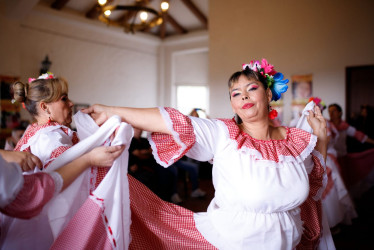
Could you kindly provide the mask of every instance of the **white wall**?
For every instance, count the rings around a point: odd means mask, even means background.
[[[237,0],[232,1],[220,0],[210,1],[209,30],[209,63],[210,88],[211,96],[211,117],[233,117],[227,93],[227,80],[233,72],[240,70],[242,63],[248,62],[253,59],[267,58],[270,63],[275,65],[275,68],[289,78],[292,74],[313,74],[313,94],[322,98],[328,104],[335,102],[342,104],[343,110],[345,106],[345,67],[350,66],[374,64],[374,34],[373,30],[374,20],[374,1],[369,0],[351,1],[331,0],[327,1],[267,0],[259,1]],[[285,97],[285,104],[286,110],[290,111],[291,95],[291,86]],[[286,120],[290,120],[291,112],[286,112]]]
[[[51,70],[55,75],[65,77],[69,83],[70,98],[76,103],[101,103],[112,105],[143,107],[157,106],[158,78],[159,74],[157,64],[159,56],[159,46],[161,41],[157,37],[139,34],[135,36],[93,22],[72,14],[61,13],[39,5],[37,6],[23,20],[15,20],[0,16],[0,74],[4,75],[19,76],[22,81],[27,81],[28,77],[38,77],[41,62],[47,54],[52,62]]]
[[[209,37],[207,32],[196,32],[178,37],[172,37],[163,41],[160,47],[160,59],[159,57],[160,73],[159,104],[163,106],[174,106],[175,104],[174,93],[176,85],[186,83],[193,85],[202,84],[208,84],[208,58],[209,51],[208,47]]]

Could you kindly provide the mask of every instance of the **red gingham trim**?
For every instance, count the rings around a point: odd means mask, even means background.
[[[70,221],[66,227],[61,233],[53,244],[51,248],[55,250],[76,249],[87,249],[108,250],[113,249],[113,244],[107,235],[107,228],[105,224],[102,216],[103,212],[101,207],[95,202],[91,199],[87,199],[82,206]]]
[[[51,156],[50,156],[47,164],[45,164],[44,169],[46,169],[55,159],[56,158],[72,146],[61,146],[52,151]]]
[[[191,249],[200,250],[217,249],[207,241],[196,228],[194,219],[193,212],[174,204],[163,201],[141,183],[128,174],[130,194],[131,219],[132,223],[130,229],[132,240],[129,248],[134,250],[143,249],[161,250],[166,249]]]
[[[37,125],[39,124],[34,123],[28,126],[22,137],[18,142],[14,150],[15,151],[20,151],[22,145],[27,144],[28,140],[35,135],[35,133],[44,128],[52,126],[59,126],[59,124],[55,122],[52,122],[47,124],[41,125]],[[67,133],[65,130],[63,131],[66,133]]]
[[[93,194],[92,195],[91,193],[89,198],[97,204],[100,208],[101,214],[105,228],[106,228],[107,234],[109,238],[113,248],[114,249],[117,247],[117,243],[113,234],[113,232],[109,224],[109,221],[105,213],[105,210],[104,199],[100,198]]]
[[[178,111],[174,109],[170,108],[160,108],[160,112],[164,119],[169,129],[172,133],[172,135],[165,134],[161,133],[152,133],[149,139],[152,148],[153,154],[157,162],[161,165],[165,167],[169,166],[181,158],[194,144],[196,139],[193,131],[193,127],[189,118]]]
[[[319,157],[312,154],[312,159],[314,163],[314,167],[309,175],[309,181],[310,189],[308,197],[306,201],[300,206],[301,210],[301,218],[304,223],[303,226],[304,228],[302,237],[300,242],[297,247],[297,249],[305,250],[306,249],[316,249],[319,243],[320,238],[322,234],[322,209],[321,200],[315,200],[315,198],[323,187],[324,172],[324,168],[320,161]]]
[[[349,128],[349,124],[347,122],[343,121],[337,126],[336,127],[338,131],[343,131],[348,129]]]
[[[49,174],[43,173],[38,173],[30,175],[24,175],[24,184],[22,188],[16,197],[14,201],[1,210],[6,214],[10,216],[19,218],[24,219],[28,219],[33,217],[39,214],[42,210],[45,204],[53,197],[55,186],[54,182],[52,178]]]
[[[286,127],[286,138],[282,140],[258,140],[253,138],[244,132],[240,130],[235,121],[230,119],[220,119],[228,128],[230,139],[236,142],[238,149],[242,149],[247,151],[259,159],[268,160],[278,162],[297,159],[297,160],[302,161],[312,152],[316,142],[316,137],[306,131],[296,128],[290,128]]]
[[[364,134],[364,133],[360,131],[356,131],[354,135],[354,139],[355,138],[362,143],[363,143],[367,140],[368,136]]]

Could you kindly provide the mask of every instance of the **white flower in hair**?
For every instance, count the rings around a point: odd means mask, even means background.
[[[38,79],[53,79],[54,77],[53,73],[49,72],[45,73],[39,76]]]

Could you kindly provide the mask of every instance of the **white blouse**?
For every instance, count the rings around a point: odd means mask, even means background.
[[[287,128],[287,137],[283,140],[271,140],[267,141],[257,140],[240,130],[234,121],[230,120],[204,119],[193,117],[186,117],[172,109],[167,108],[160,111],[173,134],[173,138],[155,133],[149,136],[155,157],[159,164],[166,166],[171,164],[184,154],[197,160],[213,162],[213,183],[215,190],[215,195],[208,208],[207,212],[194,214],[196,227],[209,242],[219,249],[294,249],[300,241],[303,230],[303,222],[300,215],[300,207],[311,193],[315,201],[319,199],[322,191],[322,177],[319,186],[310,191],[309,175],[317,164],[323,173],[324,160],[321,154],[314,150],[317,137],[298,128]],[[170,139],[176,142],[175,150],[170,150]]]

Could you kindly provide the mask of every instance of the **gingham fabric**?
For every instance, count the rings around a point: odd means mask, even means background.
[[[132,224],[131,225],[131,232],[132,240],[130,245],[130,249],[138,250],[139,249],[151,249],[155,250],[170,249],[194,249],[198,250],[209,249],[215,249],[201,234],[196,228],[193,216],[193,212],[174,204],[163,201],[142,184],[131,176],[129,176],[131,215]]]
[[[268,160],[278,162],[282,161],[288,158],[293,159],[302,159],[306,157],[301,155],[309,145],[311,138],[311,134],[302,130],[298,128],[291,128],[285,127],[286,131],[286,138],[283,140],[258,140],[249,136],[248,134],[240,130],[234,119],[231,120],[227,119],[222,119],[228,128],[229,133],[231,139],[236,141],[238,150],[242,148],[246,148],[250,150],[255,150],[261,154],[256,154],[257,158],[263,160]]]
[[[163,116],[167,121],[167,125],[169,126],[169,130],[172,131],[172,135],[165,134],[159,133],[153,133],[150,135],[151,145],[154,153],[153,154],[158,163],[163,166],[166,167],[171,165],[178,160],[194,145],[195,141],[195,136],[193,132],[193,128],[191,124],[189,117],[185,116],[178,111],[169,107],[164,109],[160,109],[160,111]]]
[[[226,126],[229,138],[235,143],[237,151],[246,152],[256,160],[261,160],[272,161],[276,164],[284,162],[288,162],[294,164],[298,164],[303,161],[311,152],[316,142],[316,137],[312,137],[310,133],[298,128],[286,128],[286,138],[283,140],[270,140],[268,141],[256,140],[240,130],[234,120],[225,119],[220,120]],[[181,148],[195,148],[196,138],[194,132],[202,127],[210,127],[214,129],[215,124],[214,121],[203,124],[198,128],[193,127],[189,118],[172,109],[160,110],[166,122],[173,133],[172,136],[154,133],[149,137],[153,146],[155,158],[161,164],[167,165],[175,159],[180,158],[188,150],[181,150]],[[318,245],[322,230],[322,217],[320,200],[326,179],[324,172],[324,161],[319,153],[315,152],[318,156],[313,155],[311,158],[312,163],[308,165],[307,169],[309,176],[309,180],[310,192],[306,201],[300,207],[305,230],[299,246],[310,246],[314,247]],[[207,139],[214,137],[214,134],[206,136]],[[207,150],[213,151],[217,148],[212,147]],[[222,136],[217,133],[217,137]]]
[[[67,151],[51,164],[52,169],[58,165],[62,165],[76,154],[80,150],[84,151],[88,148],[92,147],[97,138],[102,138],[105,144],[110,135],[109,132],[113,133],[117,127],[116,135],[112,141],[112,145],[126,145],[126,149],[120,157],[115,160],[112,166],[99,185],[90,194],[74,216],[63,229],[52,246],[52,249],[127,249],[130,242],[130,209],[129,190],[127,178],[128,149],[132,134],[132,129],[129,124],[120,123],[120,117],[112,117],[101,127],[93,126],[94,121],[87,115],[79,113],[80,117],[76,123],[78,130],[78,135],[82,129],[91,128],[90,133],[93,135],[85,139],[75,147]],[[71,196],[67,193],[64,198],[68,199]],[[79,146],[83,147],[73,151],[71,150]],[[106,129],[105,126],[112,129]]]
[[[43,208],[43,207],[53,196],[55,188],[54,182],[50,175],[45,173],[35,173],[37,174],[27,175],[23,176],[24,180],[24,184],[22,188],[18,194],[13,202],[8,205],[1,210],[4,214],[14,217],[24,219],[28,219],[33,217],[39,214]]]
[[[36,217],[26,221],[10,218],[6,218],[4,231],[7,237],[0,239],[0,245],[5,248],[16,249],[27,245],[29,249],[44,249],[48,248],[52,245],[54,237],[53,236],[57,237],[73,215],[89,196],[89,186],[96,187],[91,196],[95,196],[95,192],[102,195],[108,203],[98,209],[87,205],[83,205],[79,224],[82,228],[76,228],[80,234],[74,232],[74,236],[82,236],[77,238],[72,238],[68,237],[68,243],[72,244],[79,240],[81,244],[90,248],[92,245],[91,241],[93,237],[97,242],[110,242],[110,247],[114,247],[108,232],[112,230],[116,233],[117,246],[121,249],[125,249],[129,242],[129,229],[130,219],[129,202],[125,203],[129,206],[122,209],[123,203],[114,202],[114,197],[125,201],[128,196],[128,188],[125,184],[120,196],[110,188],[116,183],[127,183],[127,178],[123,178],[113,181],[119,176],[126,176],[127,170],[126,160],[122,159],[121,163],[125,170],[125,174],[119,175],[115,173],[111,175],[111,180],[103,180],[105,187],[96,183],[91,177],[93,176],[89,169],[81,175],[66,189],[48,203],[42,213]],[[46,171],[52,171],[66,164],[95,147],[103,144],[111,135],[120,124],[120,119],[117,117],[112,117],[94,134],[82,142],[68,149],[64,146],[64,150],[53,150],[53,148],[48,148],[56,158],[52,160],[48,159],[44,162],[50,162]],[[26,133],[23,142],[28,143],[33,139],[33,135],[40,135],[45,131],[49,133],[61,128],[53,123],[39,128],[35,126],[30,128],[29,133]],[[103,220],[102,208],[106,208],[105,213],[107,213],[108,226],[100,229],[100,227],[94,228],[84,227],[85,224],[98,225],[95,221],[99,218]],[[68,133],[63,132],[57,134],[63,143],[72,142],[74,136],[69,130]],[[97,180],[105,176],[98,171],[96,171],[94,178]],[[89,221],[87,217],[81,216],[86,210],[91,220]],[[53,145],[57,145],[57,148],[62,148],[55,141],[51,141]],[[48,147],[43,140],[35,143],[43,144]],[[73,249],[74,245],[69,245],[69,247],[64,249]],[[28,146],[23,148],[21,144],[20,149],[27,150]],[[60,239],[59,243],[64,242],[65,237]],[[128,133],[131,139],[132,131]],[[91,239],[85,242],[86,237]],[[92,230],[88,231],[82,229],[84,228]],[[62,138],[65,134],[68,138]],[[62,153],[58,158],[58,152]],[[104,193],[106,189],[110,193]],[[129,226],[126,231],[126,224]],[[29,230],[34,227],[36,230]],[[100,246],[107,246],[106,243]],[[88,212],[87,207],[91,209]],[[125,229],[125,233],[121,232]],[[87,120],[88,115],[85,115]],[[94,123],[90,117],[92,123]]]
[[[51,249],[96,249],[100,250],[113,249],[112,244],[109,237],[105,237],[107,234],[107,228],[104,223],[106,223],[100,215],[103,213],[103,209],[90,199],[87,199],[81,208],[78,214],[73,218],[64,231],[57,239],[54,243]]]
[[[316,200],[314,198],[323,187],[323,182],[324,168],[320,160],[316,155],[312,155],[312,159],[314,163],[314,167],[312,171],[309,175],[309,179],[310,189],[309,195],[306,201],[300,206],[301,210],[301,218],[304,223],[303,225],[304,229],[301,240],[297,248],[301,250],[310,249],[317,249],[320,239],[322,235],[322,211],[321,200]]]

